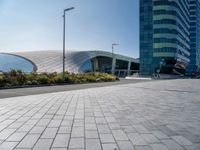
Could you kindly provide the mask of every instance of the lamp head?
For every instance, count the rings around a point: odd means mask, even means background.
[[[111,45],[115,46],[120,45],[118,43],[114,43]]]
[[[71,8],[64,9],[64,11],[69,11],[75,9],[74,7],[69,7]]]

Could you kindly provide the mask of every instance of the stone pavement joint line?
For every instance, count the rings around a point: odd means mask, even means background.
[[[12,98],[0,99],[0,150],[83,150],[174,150],[200,150],[200,80],[195,80],[189,79],[187,80],[170,80],[113,86],[55,93],[25,96]]]

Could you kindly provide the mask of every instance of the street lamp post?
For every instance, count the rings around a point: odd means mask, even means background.
[[[64,9],[63,22],[63,78],[64,80],[65,66],[65,12],[67,11],[69,11],[75,8],[73,7],[69,7],[71,8]]]
[[[164,64],[165,58],[163,56],[161,59],[159,69],[161,73],[161,70]]]
[[[166,58],[162,57],[159,64],[159,68],[155,69],[155,73],[156,77],[155,75],[156,78],[160,78],[160,76],[161,70],[164,64],[165,59]]]
[[[115,70],[115,68],[114,65],[115,67],[114,62],[115,64],[114,59],[114,46],[118,46],[120,44],[114,43],[112,45],[112,71],[111,71],[114,76]]]

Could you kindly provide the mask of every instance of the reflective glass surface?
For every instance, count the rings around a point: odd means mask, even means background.
[[[33,65],[31,62],[21,57],[16,56],[7,54],[0,54],[0,72],[6,72],[12,69],[21,70],[28,73],[33,71],[34,66]]]
[[[91,60],[88,60],[81,66],[80,71],[80,72],[84,73],[85,72],[89,72],[93,71],[92,66]]]

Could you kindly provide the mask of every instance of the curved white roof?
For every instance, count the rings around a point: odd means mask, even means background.
[[[37,72],[62,72],[63,63],[61,62],[63,61],[62,50],[52,51],[48,50],[50,51],[37,51],[21,52],[11,53],[11,54],[26,58],[27,59],[34,63],[37,69]],[[104,51],[70,51],[66,50],[66,57],[65,61],[66,66],[66,70],[70,72],[79,72],[80,67],[88,60],[89,60],[92,58],[99,56],[104,56],[112,58],[112,53]],[[130,57],[115,54],[115,58],[117,59],[139,63],[139,61]]]

